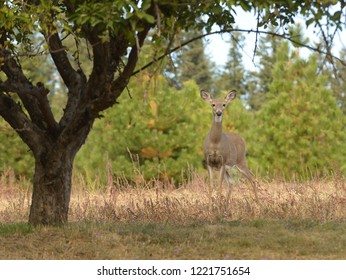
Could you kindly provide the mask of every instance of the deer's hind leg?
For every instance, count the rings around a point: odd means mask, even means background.
[[[254,177],[254,175],[248,167],[245,161],[242,161],[236,165],[237,169],[249,180],[252,186],[255,196],[257,202],[259,202],[257,188],[257,183]]]
[[[230,174],[231,168],[230,166],[226,166],[225,173],[225,180],[228,188],[231,189],[232,181],[231,175]]]

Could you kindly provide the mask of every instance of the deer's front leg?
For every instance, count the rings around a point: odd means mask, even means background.
[[[213,169],[210,165],[210,155],[207,156],[207,162],[206,160],[208,172],[209,182],[209,192],[211,193],[213,189],[213,181],[214,183],[213,174]]]
[[[219,171],[218,186],[218,190],[221,195],[222,192],[222,185],[225,173],[225,166],[223,165],[221,165],[221,167]]]

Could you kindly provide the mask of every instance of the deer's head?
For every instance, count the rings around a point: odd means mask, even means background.
[[[224,110],[227,106],[236,96],[236,91],[234,90],[228,92],[224,99],[213,99],[210,93],[206,92],[205,90],[201,90],[200,94],[203,100],[204,100],[211,105],[213,112],[214,118],[216,122],[221,122],[222,120],[223,112]]]

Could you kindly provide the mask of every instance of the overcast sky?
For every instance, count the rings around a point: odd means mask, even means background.
[[[226,43],[230,37],[227,33],[222,35],[213,35],[206,37],[207,47],[207,52],[218,67],[222,68],[225,64],[227,60],[227,56],[229,49],[229,44]],[[255,65],[252,61],[256,37],[255,33],[245,33],[246,41],[246,45],[243,51],[243,62],[246,69],[252,70],[256,69]],[[236,9],[238,14],[235,21],[238,28],[243,29],[256,29],[256,16],[253,15],[253,13],[245,13],[240,9]],[[344,31],[340,36],[336,36],[335,44],[334,55],[338,56],[340,49],[345,46],[346,42],[346,32]],[[310,44],[319,40],[313,32],[312,26],[306,31],[306,35],[310,40]],[[308,56],[310,53],[309,49],[303,48],[300,53],[304,56]],[[300,21],[305,29],[305,23],[302,17],[299,21]]]

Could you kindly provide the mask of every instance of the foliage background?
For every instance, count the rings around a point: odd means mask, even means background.
[[[287,179],[306,179],[316,176],[323,176],[333,172],[346,174],[346,129],[344,81],[346,73],[342,65],[335,65],[340,68],[338,80],[333,75],[333,69],[322,57],[316,54],[303,59],[298,48],[271,36],[262,36],[259,47],[260,64],[256,72],[249,72],[242,63],[241,48],[244,41],[242,34],[235,33],[231,40],[228,60],[223,69],[216,69],[210,59],[204,52],[204,41],[200,40],[179,51],[176,55],[134,76],[128,87],[128,94],[122,94],[118,103],[104,113],[104,117],[97,120],[85,144],[77,156],[75,163],[75,170],[92,177],[105,178],[110,169],[114,177],[122,177],[135,184],[154,178],[167,182],[179,183],[187,178],[190,170],[203,171],[202,158],[202,148],[203,140],[211,125],[211,109],[199,98],[199,92],[202,87],[221,98],[227,91],[234,88],[239,92],[238,98],[228,106],[223,125],[225,130],[239,132],[247,142],[249,167],[260,177],[283,177]],[[11,168],[17,175],[32,176],[33,168],[33,159],[25,145],[1,118],[0,120],[0,145],[1,171]],[[51,90],[50,98],[55,115],[59,117],[65,105],[64,89],[60,80],[54,71],[46,71],[51,62],[46,56],[37,56],[29,58],[22,57],[20,62],[30,69],[30,78],[34,81],[43,81]],[[140,62],[143,65],[155,56],[155,46],[143,50]],[[90,61],[86,57],[82,64],[87,73]],[[194,31],[181,35],[186,39],[197,35]],[[303,31],[298,28],[297,32],[303,36]],[[346,50],[342,50],[340,56],[344,55]]]

